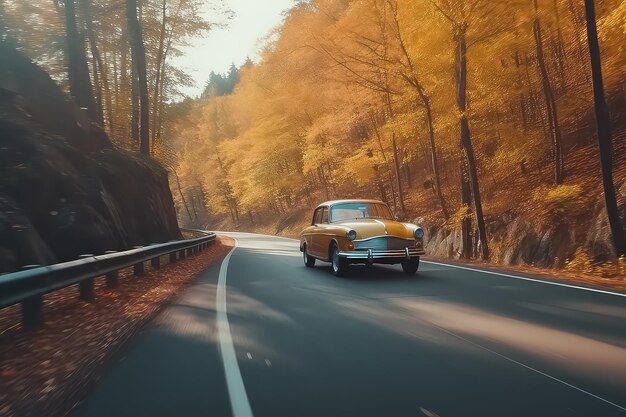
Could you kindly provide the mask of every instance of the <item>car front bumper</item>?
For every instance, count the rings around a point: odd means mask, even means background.
[[[405,260],[417,259],[426,252],[423,249],[411,248],[406,247],[404,250],[375,250],[369,249],[365,250],[343,251],[339,252],[339,257],[345,259],[350,263],[364,263],[368,264],[377,263],[399,263]]]

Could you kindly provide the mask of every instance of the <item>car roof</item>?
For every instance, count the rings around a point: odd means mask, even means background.
[[[387,204],[379,200],[369,199],[343,199],[341,200],[332,200],[324,202],[318,205],[316,208],[323,207],[327,206],[328,207],[341,203],[376,203],[383,204]]]

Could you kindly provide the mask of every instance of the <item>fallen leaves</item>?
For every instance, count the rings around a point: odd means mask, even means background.
[[[47,295],[44,300],[45,325],[36,329],[22,329],[20,306],[14,306],[0,311],[0,416],[44,415],[49,416],[62,415],[79,402],[89,382],[95,379],[102,363],[115,352],[146,323],[155,316],[163,305],[182,290],[194,277],[224,257],[233,243],[229,238],[218,238],[217,243],[199,254],[173,264],[164,264],[168,257],[163,257],[161,269],[152,269],[146,262],[146,273],[140,278],[133,277],[131,268],[121,271],[117,288],[106,287],[104,278],[97,278],[95,290],[96,298],[92,303],[78,299],[77,285]]]

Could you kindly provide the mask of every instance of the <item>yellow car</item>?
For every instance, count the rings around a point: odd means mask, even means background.
[[[419,266],[420,256],[425,254],[423,240],[424,232],[422,228],[413,224],[399,222],[394,219],[388,206],[383,202],[376,200],[337,200],[322,203],[315,209],[311,224],[303,230],[300,240],[300,247],[306,267],[314,267],[316,260],[331,262],[334,275],[341,276],[346,274],[349,264],[357,263],[370,265],[374,263],[389,264],[401,264],[405,274],[415,274]]]

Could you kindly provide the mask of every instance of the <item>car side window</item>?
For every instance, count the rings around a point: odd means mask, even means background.
[[[325,224],[329,223],[329,217],[328,208],[324,207],[322,212],[322,216],[321,223]]]
[[[312,225],[315,225],[320,223],[321,221],[321,214],[322,210],[323,209],[319,208],[315,210],[313,218]]]

